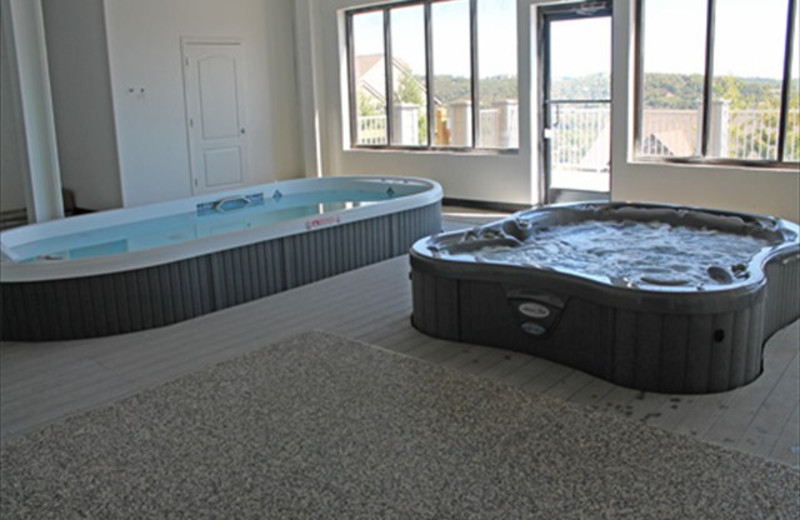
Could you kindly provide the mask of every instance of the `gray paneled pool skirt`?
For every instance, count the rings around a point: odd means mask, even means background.
[[[72,417],[1,445],[0,518],[127,518],[131,517],[324,518],[797,518],[800,474],[788,467],[707,444],[606,413],[544,397],[532,397],[512,387],[432,365],[326,333],[310,332],[184,377],[103,408]]]

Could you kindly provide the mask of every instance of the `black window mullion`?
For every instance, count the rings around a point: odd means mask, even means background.
[[[373,5],[347,10],[345,14],[345,40],[348,71],[347,81],[349,89],[348,98],[350,105],[349,119],[350,123],[350,137],[352,146],[376,148],[386,147],[405,148],[402,143],[394,143],[394,112],[398,102],[394,90],[395,75],[391,34],[391,10],[401,6],[422,6],[424,15],[425,75],[424,79],[426,104],[425,111],[427,118],[427,142],[421,143],[422,147],[430,149],[463,149],[445,145],[436,147],[436,113],[433,46],[433,25],[432,6],[434,2],[447,0],[401,0],[396,2]],[[370,12],[379,12],[383,13],[384,78],[386,89],[385,94],[386,144],[362,145],[359,141],[357,66],[354,29],[355,25],[354,16]],[[472,145],[465,148],[477,148],[480,132],[480,102],[477,35],[477,20],[478,0],[469,0],[470,18],[470,62],[471,116],[472,120],[471,131]],[[407,149],[420,149],[414,146]]]
[[[787,22],[783,76],[781,94],[781,103],[779,121],[777,160],[780,162],[785,160],[785,150],[788,131],[788,121],[790,96],[792,65],[793,38],[795,33],[798,29],[796,25],[797,7],[797,0],[789,0],[788,5]]]
[[[391,38],[391,21],[390,8],[383,9],[384,35],[384,59],[385,71],[386,93],[386,102],[385,106],[386,116],[386,145],[391,146],[393,138],[393,130],[392,125],[394,101],[393,82],[393,64]]]
[[[426,0],[424,4],[424,19],[425,41],[426,75],[425,75],[427,114],[428,139],[427,146],[432,147],[434,143],[435,125],[435,107],[433,87],[433,63],[432,40],[432,31],[431,0]]]
[[[758,160],[728,159],[724,157],[710,157],[714,107],[713,91],[714,87],[714,56],[717,0],[706,0],[707,13],[705,51],[705,65],[703,85],[700,158],[658,157],[661,161],[673,163],[706,164],[715,164],[727,166],[780,167],[788,164],[797,165],[797,160],[789,161],[786,156],[789,136],[789,108],[790,104],[793,60],[799,59],[794,53],[793,38],[800,29],[798,17],[798,4],[800,0],[786,0],[787,16],[784,51],[783,73],[781,88],[777,153],[774,160]],[[635,59],[636,70],[634,98],[635,114],[634,143],[635,157],[641,153],[643,135],[644,87],[644,50],[646,30],[644,26],[644,16],[646,0],[637,0],[636,5]]]
[[[714,25],[716,6],[716,0],[708,0],[707,7],[707,15],[705,59],[705,70],[703,100],[703,119],[701,148],[700,152],[702,157],[706,157],[709,150],[709,143],[711,127],[713,83],[714,65]]]
[[[636,4],[637,10],[635,14],[636,25],[635,40],[635,63],[636,71],[634,97],[635,116],[634,135],[634,155],[638,155],[642,150],[642,130],[644,123],[643,112],[644,114],[644,84],[645,80],[644,75],[644,39],[645,35],[644,18],[645,0],[639,0]]]
[[[356,75],[354,43],[353,38],[353,15],[349,13],[346,17],[346,38],[348,69],[349,99],[350,109],[349,113],[351,146],[358,146],[358,116],[357,89],[355,77]]]
[[[542,107],[538,132],[539,151],[540,183],[539,188],[544,195],[545,204],[551,202],[549,195],[551,158],[552,140],[546,134],[552,127],[552,119],[549,101],[550,91],[550,13],[544,9],[540,9],[538,15],[537,70],[539,80],[538,91],[538,107]]]
[[[470,0],[470,53],[471,75],[471,107],[472,123],[471,128],[472,144],[472,148],[479,148],[480,114],[479,71],[478,54],[478,38],[477,5],[477,0]]]

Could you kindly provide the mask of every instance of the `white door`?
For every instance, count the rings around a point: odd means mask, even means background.
[[[242,42],[208,42],[183,40],[182,45],[184,64],[184,85],[187,115],[187,124],[193,193],[198,194],[235,187],[246,183],[248,177],[244,101],[243,77],[244,69]]]

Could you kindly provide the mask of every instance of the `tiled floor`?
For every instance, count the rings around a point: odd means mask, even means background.
[[[575,370],[520,353],[433,339],[410,327],[411,300],[407,256],[403,256],[186,322],[149,331],[99,339],[42,343],[0,342],[0,436],[6,440],[66,416],[113,401],[204,367],[261,347],[269,343],[311,329],[329,331],[444,366],[515,385],[527,391],[549,395],[626,416],[631,419],[800,468],[800,321],[775,334],[766,346],[763,376],[746,387],[720,394],[684,396],[645,393],[620,387]],[[448,229],[482,221],[481,215],[450,216]]]

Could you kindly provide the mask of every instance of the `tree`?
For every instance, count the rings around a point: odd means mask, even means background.
[[[425,104],[425,96],[420,82],[411,74],[409,72],[403,71],[397,83],[395,94],[395,102],[414,104],[423,107]]]
[[[380,115],[385,113],[384,105],[370,95],[363,89],[358,89],[358,113],[359,117]]]
[[[777,151],[778,123],[778,114],[780,106],[781,80],[764,78],[745,78],[727,75],[715,77],[713,82],[712,101],[725,101],[730,114],[728,122],[728,147],[731,157],[746,159],[775,159]],[[682,74],[648,73],[644,79],[644,109],[666,109],[701,110],[701,101],[703,97],[704,78],[702,74]],[[787,150],[794,150],[793,145],[797,131],[790,126],[787,137]]]
[[[416,105],[420,108],[419,112],[418,127],[419,139],[420,143],[427,143],[427,112],[426,108],[427,104],[426,97],[420,81],[412,75],[410,71],[403,70],[398,82],[394,95],[394,103],[404,103]]]
[[[714,85],[714,99],[726,101],[732,113],[729,120],[728,137],[729,149],[739,153],[737,143],[745,143],[746,156],[736,153],[737,158],[773,160],[777,158],[777,146],[779,130],[780,84],[776,82],[753,79],[747,80],[729,75],[715,78]]]

